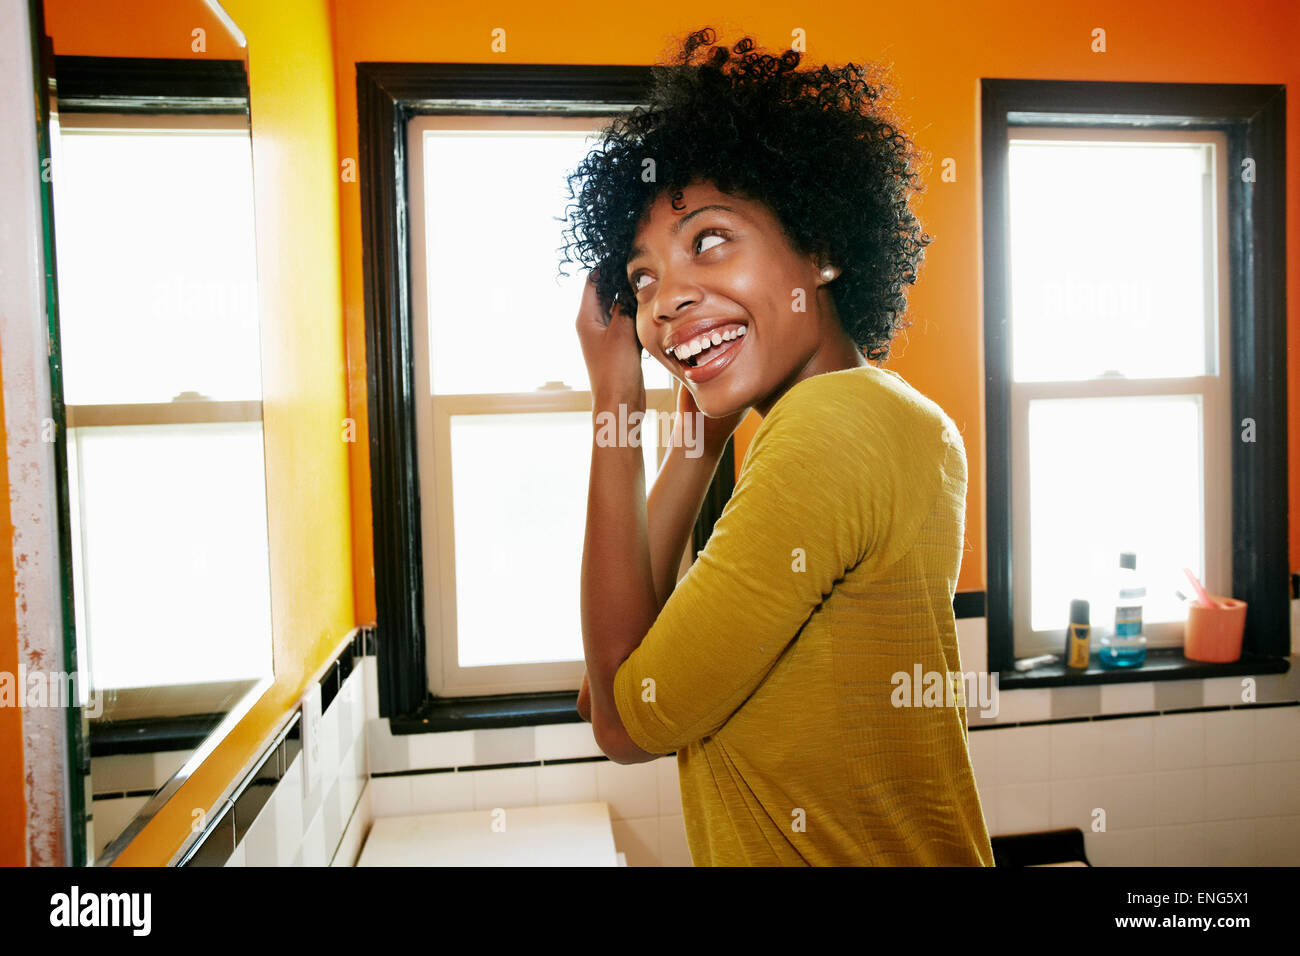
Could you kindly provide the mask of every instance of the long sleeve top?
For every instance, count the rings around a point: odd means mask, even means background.
[[[871,365],[812,376],[795,384],[775,402],[752,439],[731,497],[705,546],[674,590],[642,642],[617,670],[613,695],[630,739],[651,753],[676,753],[687,838],[694,865],[994,865],[991,844],[973,776],[952,600],[963,553],[967,464],[960,433],[940,407],[891,371]],[[920,675],[947,692],[922,696],[909,686]]]

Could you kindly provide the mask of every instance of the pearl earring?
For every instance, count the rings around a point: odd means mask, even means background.
[[[829,282],[836,278],[838,271],[833,265],[827,265],[821,269],[820,274],[823,281]]]

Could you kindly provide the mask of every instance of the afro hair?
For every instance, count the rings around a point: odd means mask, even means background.
[[[654,66],[648,102],[614,119],[575,171],[569,173],[562,262],[599,269],[596,292],[607,314],[617,308],[636,315],[636,298],[624,269],[643,212],[665,191],[676,202],[683,188],[695,181],[710,182],[724,192],[765,203],[781,223],[792,246],[802,254],[816,254],[839,266],[842,273],[829,286],[842,327],[869,361],[886,361],[894,335],[907,326],[905,284],[914,284],[929,237],[909,208],[909,195],[923,188],[917,166],[922,159],[886,104],[890,84],[858,64],[797,70],[802,55],[793,49],[776,56],[759,51],[749,36],[729,47],[715,43],[716,31],[707,26],[690,34],[669,62]]]

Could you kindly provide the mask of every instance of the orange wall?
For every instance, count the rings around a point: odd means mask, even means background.
[[[23,728],[21,707],[0,707],[0,867],[23,866],[27,863]],[[16,586],[14,573],[13,536],[8,475],[8,437],[5,425],[3,391],[0,387],[0,543],[0,597],[14,599],[0,600],[0,673],[16,674],[18,665],[16,609]]]
[[[342,437],[347,401],[339,265],[337,139],[329,0],[225,0],[224,5],[248,39],[258,241],[264,418],[270,543],[275,684],[121,855],[117,865],[164,865],[189,835],[195,807],[206,811],[259,753],[308,684],[341,649],[356,622],[352,594],[348,449]],[[57,53],[173,57],[242,58],[241,51],[200,0],[139,0],[110,4],[81,0],[49,0],[47,26]],[[190,53],[190,31],[197,26],[207,29],[207,50],[201,54]]]
[[[122,0],[112,3],[102,3],[91,0],[44,0],[45,33],[53,39],[55,55],[243,59],[243,52],[229,32],[200,0],[165,1],[161,0]],[[204,30],[202,53],[192,50],[194,29]]]
[[[651,63],[670,34],[712,21],[730,38],[736,23],[768,46],[781,46],[795,25],[808,31],[810,59],[884,59],[892,63],[912,136],[939,161],[951,155],[957,162],[957,183],[930,182],[915,209],[936,238],[909,299],[915,326],[890,365],[942,405],[965,432],[970,466],[967,531],[971,544],[958,585],[965,590],[985,587],[978,109],[979,76],[1108,80],[1295,83],[1300,80],[1300,7],[1288,0],[1255,3],[1247,16],[1209,0],[1135,6],[1124,0],[1047,7],[1025,0],[973,4],[944,0],[927,5],[924,18],[905,5],[815,7],[792,23],[788,4],[746,4],[743,20],[726,21],[721,6],[669,0],[627,15],[585,0],[569,3],[562,19],[549,6],[505,0],[486,8],[482,4],[328,0],[226,0],[226,7],[249,38],[259,241],[276,684],[118,860],[123,865],[164,863],[189,833],[192,807],[206,808],[243,769],[356,623],[375,620],[370,519],[360,210],[357,184],[339,182],[338,161],[357,154],[354,62],[367,60],[497,62]],[[20,738],[13,713],[0,712],[0,834],[20,818],[21,770],[5,757]],[[1289,397],[1292,500],[1300,493],[1300,413],[1293,390]],[[173,55],[174,37],[149,34],[150,25],[170,22],[147,17],[138,23],[152,55]],[[1288,181],[1288,244],[1294,250],[1300,187],[1294,164]],[[1098,25],[1109,31],[1109,53],[1089,53],[1088,32]],[[488,34],[498,25],[507,29],[507,53],[491,54]],[[340,442],[340,422],[347,415],[358,423],[356,444]],[[0,668],[17,666],[6,633],[0,630]],[[11,554],[0,560],[0,588],[12,592]],[[1291,118],[1288,153],[1300,156],[1300,123]],[[1300,567],[1300,529],[1291,528],[1292,567]],[[83,0],[76,5],[79,24],[103,5]],[[13,538],[5,509],[0,506],[0,534]],[[1288,380],[1300,372],[1294,353],[1288,355]],[[1298,308],[1293,295],[1287,327],[1295,328]],[[1294,288],[1298,256],[1286,266]],[[0,620],[11,632],[12,606]]]
[[[1003,0],[973,4],[965,0],[934,0],[921,13],[912,5],[839,2],[798,9],[768,0],[741,5],[665,0],[625,12],[602,1],[572,0],[558,17],[554,5],[505,0],[486,6],[477,2],[335,0],[341,156],[358,155],[354,64],[362,60],[534,63],[652,63],[672,32],[680,34],[711,22],[730,40],[743,28],[769,49],[786,47],[794,27],[805,29],[810,61],[883,60],[892,63],[907,132],[933,156],[934,166],[914,207],[934,241],[909,296],[912,327],[889,365],[946,409],[965,436],[969,468],[967,550],[958,585],[964,591],[986,587],[981,255],[978,117],[980,76],[1112,81],[1300,83],[1300,5],[1291,0],[1252,3],[1248,13],[1214,0],[1133,3],[1129,0],[1043,4],[1037,0]],[[342,193],[343,270],[351,403],[360,429],[367,428],[361,234],[358,186],[345,184]],[[367,442],[361,439],[352,449],[355,587],[358,619],[375,620]],[[1300,412],[1290,394],[1291,499],[1300,495]],[[1299,249],[1295,232],[1300,181],[1293,162],[1288,191],[1289,247]],[[1090,53],[1090,31],[1100,25],[1109,34],[1108,53]],[[939,182],[939,164],[948,156],[956,161],[957,181]],[[496,26],[506,28],[506,52],[490,52],[490,33]],[[752,414],[738,435],[738,461],[759,419]],[[1288,153],[1300,156],[1300,122],[1291,117]],[[1291,527],[1291,567],[1300,567],[1300,527]],[[1290,256],[1288,277],[1294,289],[1298,257]],[[1293,295],[1288,325],[1294,329],[1299,307]],[[1299,371],[1294,353],[1289,356],[1289,380]]]

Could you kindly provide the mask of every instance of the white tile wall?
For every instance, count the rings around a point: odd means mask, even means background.
[[[1094,865],[1300,865],[1300,705],[991,729],[973,729],[970,735],[972,759],[987,822],[993,835],[1077,826],[1084,832],[1086,851]]]
[[[1234,710],[1123,717],[1157,709],[1153,682],[1100,686],[1098,719],[1050,723],[1053,702],[1050,688],[1003,692],[995,722],[972,721],[970,748],[982,805],[992,835],[1077,826],[1083,831],[1089,859],[1096,865],[1300,865],[1300,706],[1242,708],[1242,681],[1233,677],[1197,682],[1184,696]],[[369,655],[348,679],[349,697],[330,709],[338,728],[339,772],[320,808],[302,807],[299,777],[287,775],[228,864],[353,865],[375,816],[601,801],[609,803],[616,846],[630,866],[690,866],[675,755],[625,767],[604,758],[587,723],[395,736],[377,712],[377,660]],[[982,668],[983,620],[959,621],[963,668]],[[529,762],[530,766],[478,770],[477,763]],[[1270,693],[1286,696],[1289,685],[1275,683]]]
[[[616,846],[630,866],[691,866],[685,834],[675,755],[640,764],[622,766],[606,759],[596,744],[590,724],[581,723],[408,735],[392,735],[387,721],[372,713],[367,719],[366,735],[372,773],[419,770],[429,772],[372,777],[367,787],[367,812],[374,817],[518,806],[533,806],[602,801],[609,803]],[[367,678],[367,699],[377,696],[377,673],[371,656],[362,669]],[[541,762],[533,766],[477,770],[476,763]]]
[[[302,866],[351,865],[359,853],[369,810],[369,800],[362,800],[369,771],[366,764],[367,686],[364,666],[355,667],[321,719],[321,772],[319,789],[304,798],[302,753],[297,754],[230,858],[226,866]]]

